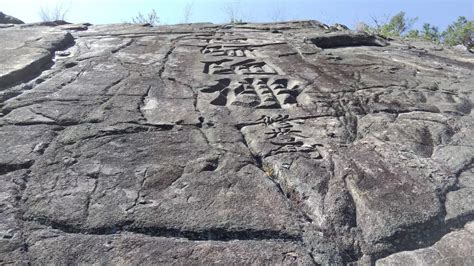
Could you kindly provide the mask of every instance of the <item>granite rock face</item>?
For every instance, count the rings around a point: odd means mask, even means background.
[[[14,17],[7,15],[2,12],[0,12],[0,24],[24,24],[24,22]]]
[[[473,237],[469,222],[474,220],[474,120],[472,112],[474,56],[428,43],[391,40],[350,31],[341,25],[330,27],[315,21],[296,21],[287,23],[226,25],[192,24],[166,26],[63,24],[10,26],[0,30],[0,263],[66,264],[87,263],[124,264],[336,264],[473,264]]]
[[[470,265],[474,264],[474,223],[471,222],[465,226],[465,229],[450,233],[444,236],[434,245],[430,247],[413,251],[407,251],[398,253],[377,261],[376,265],[455,265]]]

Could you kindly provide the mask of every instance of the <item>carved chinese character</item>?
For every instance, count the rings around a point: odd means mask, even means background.
[[[293,82],[283,79],[257,78],[247,78],[240,80],[232,80],[227,78],[225,79],[218,80],[217,84],[202,89],[201,92],[208,93],[218,93],[215,99],[211,101],[211,104],[221,106],[229,106],[252,107],[262,109],[276,109],[284,107],[289,107],[297,102],[296,98],[300,91],[300,87]],[[288,89],[287,85],[293,86]]]

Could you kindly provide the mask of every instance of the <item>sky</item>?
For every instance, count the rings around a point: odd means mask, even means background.
[[[202,22],[225,23],[229,21],[230,11],[234,12],[236,18],[252,22],[269,22],[277,20],[292,20],[315,19],[327,24],[340,23],[352,28],[360,21],[372,24],[374,18],[383,21],[401,11],[405,11],[408,17],[418,19],[413,28],[420,28],[423,23],[429,23],[438,27],[443,30],[460,16],[464,16],[471,20],[474,20],[474,0],[0,0],[0,11],[18,18],[26,22],[40,22],[39,11],[42,7],[51,9],[57,6],[67,9],[66,20],[70,22],[88,22],[94,24],[100,24],[129,22],[140,12],[147,15],[154,8],[159,16],[162,23],[169,24],[188,22]],[[184,15],[186,9],[190,11],[188,16]]]

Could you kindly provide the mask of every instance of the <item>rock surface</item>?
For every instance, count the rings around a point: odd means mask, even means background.
[[[315,21],[295,21],[286,23],[225,25],[197,24],[151,27],[137,25],[33,24],[0,28],[0,253],[0,263],[64,264],[91,263],[122,264],[328,264],[341,265],[349,263],[388,265],[427,264],[473,264],[472,222],[474,217],[474,120],[472,113],[474,56],[423,42],[410,43],[352,32],[342,25],[330,27]]]
[[[375,264],[380,266],[387,265],[474,265],[474,223],[467,224],[465,229],[450,233],[446,235],[434,245],[430,247],[413,251],[406,251],[391,255],[388,257],[380,260]]]
[[[0,12],[0,24],[24,24],[24,22],[14,17],[7,15],[2,12]]]

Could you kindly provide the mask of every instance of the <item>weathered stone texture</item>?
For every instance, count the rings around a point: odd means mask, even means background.
[[[5,14],[2,12],[0,12],[0,27],[2,23],[3,24],[24,24],[24,22],[16,18],[9,15]]]
[[[0,263],[63,264],[93,263],[116,264],[315,264],[440,265],[473,263],[472,223],[474,215],[474,120],[472,115],[474,56],[423,42],[392,40],[350,31],[342,25],[328,26],[315,21],[296,21],[287,23],[226,25],[198,24],[152,27],[136,25],[28,24],[0,28]]]

